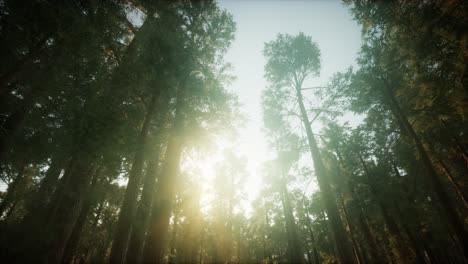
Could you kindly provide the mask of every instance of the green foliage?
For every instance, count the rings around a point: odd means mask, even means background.
[[[265,76],[271,83],[286,84],[286,85],[301,82],[308,76],[314,76],[319,74],[320,66],[320,52],[316,44],[312,41],[311,37],[307,36],[300,32],[297,36],[293,36],[286,34],[279,34],[276,40],[266,43],[263,53],[268,59],[267,63],[265,67],[266,72]]]
[[[3,187],[0,196],[0,257],[4,263],[108,263],[114,245],[123,242],[123,251],[137,255],[135,259],[119,258],[117,262],[141,262],[145,244],[153,253],[160,246],[162,256],[150,260],[171,263],[337,263],[343,259],[342,249],[347,240],[352,248],[352,258],[361,263],[466,263],[467,177],[467,122],[468,110],[466,82],[466,4],[462,1],[343,1],[362,28],[363,44],[357,58],[357,66],[334,74],[326,88],[313,93],[320,102],[313,106],[302,86],[309,79],[320,75],[321,52],[311,36],[282,34],[264,45],[266,87],[262,93],[264,135],[270,149],[263,165],[261,190],[246,211],[249,161],[233,149],[225,148],[213,172],[197,163],[197,157],[213,153],[220,139],[234,143],[243,123],[237,95],[226,88],[234,78],[224,58],[233,41],[236,28],[234,17],[211,0],[199,1],[20,1],[0,1],[0,178]],[[349,114],[362,116],[362,122],[353,126],[340,121]],[[120,228],[126,219],[129,229]],[[341,231],[343,240],[335,239]],[[151,239],[157,241],[151,249]]]

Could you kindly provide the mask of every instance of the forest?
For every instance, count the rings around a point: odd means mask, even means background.
[[[319,77],[327,59],[313,34],[304,33],[309,25],[305,24],[294,34],[275,29],[274,37],[262,43],[262,75],[267,85],[259,88],[259,113],[246,113],[237,91],[231,87],[237,79],[226,56],[235,43],[238,30],[237,18],[215,0],[188,1],[112,0],[0,0],[0,263],[225,263],[342,263],[359,264],[382,263],[468,263],[468,76],[466,69],[468,58],[468,3],[462,0],[392,1],[346,0],[339,3],[359,28],[360,47],[355,57],[355,64],[336,72],[321,86],[310,86],[311,80]],[[237,147],[240,137],[248,137],[249,114],[261,115],[261,140],[267,145],[267,153],[260,159],[251,160]],[[267,14],[274,1],[259,1]],[[261,170],[248,169],[254,162]]]

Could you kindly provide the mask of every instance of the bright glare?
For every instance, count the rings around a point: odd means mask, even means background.
[[[202,196],[201,203],[203,211],[207,212],[213,197],[212,183],[215,176],[215,165],[223,159],[222,154],[224,149],[231,148],[237,155],[247,157],[247,177],[242,190],[246,197],[241,203],[242,210],[248,215],[251,209],[251,203],[258,195],[262,185],[263,173],[262,168],[265,161],[273,158],[273,152],[269,150],[266,135],[263,131],[263,119],[261,105],[261,92],[267,85],[264,75],[265,59],[262,52],[265,43],[275,38],[278,32],[294,34],[302,31],[307,35],[311,35],[318,44],[322,54],[322,69],[319,77],[311,80],[306,84],[312,86],[324,86],[333,74],[355,64],[355,55],[358,51],[361,43],[359,27],[351,18],[340,2],[326,1],[300,2],[294,4],[287,2],[268,2],[269,12],[264,12],[265,2],[231,1],[220,1],[219,5],[233,15],[237,25],[236,37],[226,56],[226,61],[233,65],[232,74],[236,76],[236,80],[228,88],[238,95],[241,103],[241,110],[248,120],[246,125],[238,131],[239,137],[235,143],[225,139],[218,139],[211,153],[196,156],[185,161],[185,165],[198,168],[202,184]],[[306,179],[299,188],[308,192],[317,188],[315,181]],[[310,155],[306,155],[300,160],[310,166],[311,162]],[[358,118],[351,115],[346,121],[356,123]],[[313,174],[309,178],[316,178]]]

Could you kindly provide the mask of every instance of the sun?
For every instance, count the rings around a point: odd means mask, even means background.
[[[236,192],[241,193],[242,197],[239,210],[248,215],[251,210],[250,204],[259,195],[262,182],[261,167],[267,157],[266,150],[259,146],[258,142],[253,142],[245,138],[240,138],[240,140],[233,142],[224,138],[218,137],[207,152],[191,152],[186,155],[181,164],[181,171],[189,174],[197,183],[200,193],[200,203],[203,213],[208,213],[215,198],[213,185],[216,175],[216,167],[220,165],[224,160],[223,152],[227,149],[232,150],[237,156],[246,158],[246,175],[238,190]]]

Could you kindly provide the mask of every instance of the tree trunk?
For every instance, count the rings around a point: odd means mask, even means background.
[[[192,207],[186,216],[185,222],[188,222],[188,226],[184,230],[184,236],[182,240],[182,246],[181,248],[182,252],[180,253],[181,257],[178,262],[183,263],[197,263],[197,255],[200,239],[199,235],[201,231],[201,223],[199,217],[200,217],[198,212],[194,212],[190,211],[193,209]],[[197,202],[198,204],[198,199]]]
[[[60,184],[60,188],[55,194],[51,209],[48,226],[49,231],[45,235],[46,244],[45,248],[49,248],[46,253],[44,248],[39,250],[39,255],[48,255],[45,257],[36,257],[41,261],[52,263],[59,263],[62,259],[63,250],[69,238],[83,204],[86,189],[90,181],[90,177],[89,172],[94,168],[95,157],[99,156],[99,152],[106,146],[97,145],[96,139],[100,137],[106,137],[112,128],[110,126],[98,131],[96,135],[89,130],[83,130],[82,132],[80,148],[74,154],[71,162]],[[114,71],[109,90],[95,100],[90,100],[89,105],[85,107],[84,111],[96,112],[100,112],[103,119],[112,113],[114,107],[120,103],[129,87],[130,84],[121,85],[120,80],[124,78],[123,69],[131,64],[131,57],[136,54],[139,40],[142,36],[142,32],[146,30],[149,26],[149,21],[153,21],[152,17],[146,20],[126,50],[120,66]],[[96,122],[85,119],[79,122]],[[101,108],[104,104],[105,108]]]
[[[440,202],[443,210],[442,214],[447,222],[454,232],[462,248],[467,249],[468,247],[468,235],[465,229],[464,224],[460,219],[450,200],[450,198],[445,189],[443,184],[440,180],[432,163],[420,139],[400,107],[392,91],[388,82],[384,79],[384,92],[387,97],[387,101],[393,114],[397,120],[402,130],[407,131],[415,143],[418,153],[427,172],[427,176],[432,183],[432,187]],[[468,252],[466,249],[464,252],[465,259],[468,259]]]
[[[20,225],[26,229],[36,225],[38,221],[41,222],[44,216],[58,182],[59,177],[66,162],[65,161],[66,159],[57,154],[51,158],[51,162],[45,176],[41,181],[38,190],[34,194],[34,198],[27,207],[28,211],[22,221]]]
[[[179,217],[179,213],[177,210],[176,213],[174,215],[173,222],[173,226],[172,235],[170,243],[170,251],[168,263],[170,264],[174,264],[176,259],[176,245],[178,226]]]
[[[163,170],[158,180],[157,191],[153,204],[152,214],[150,220],[149,231],[145,243],[143,257],[145,263],[159,263],[162,259],[167,240],[166,240],[169,224],[169,220],[172,210],[172,205],[175,194],[175,177],[177,176],[182,149],[182,145],[177,138],[171,138],[168,144],[167,150],[165,155],[166,159]]]
[[[362,205],[361,207],[361,202],[357,200],[358,205],[359,209],[358,222],[361,230],[363,234],[368,245],[369,250],[371,257],[371,263],[375,263],[379,261],[383,261],[384,259],[379,253],[378,248],[378,244],[375,238],[372,234],[369,228],[367,221],[364,219]],[[354,190],[351,188],[354,197],[356,197]]]
[[[15,201],[17,194],[17,192],[20,187],[20,186],[24,180],[26,167],[26,163],[25,163],[21,165],[21,166],[16,177],[14,179],[8,186],[6,194],[2,201],[0,205],[0,218],[1,218],[5,211],[10,207],[11,203]]]
[[[459,149],[462,155],[462,157],[466,165],[468,166],[468,153],[467,151],[461,142],[461,141],[459,138],[448,125],[447,122],[442,119],[441,120],[442,124],[443,124],[447,131],[451,136],[452,140],[456,145]]]
[[[123,203],[120,211],[119,218],[109,260],[110,263],[123,263],[125,262],[128,243],[130,238],[132,223],[135,217],[137,206],[136,205],[140,188],[140,184],[145,157],[145,148],[151,121],[157,106],[157,96],[153,95],[146,114],[145,118],[139,137],[131,171],[129,177]]]
[[[347,225],[349,229],[351,239],[354,250],[355,256],[358,263],[361,263],[363,260],[362,254],[358,247],[358,245],[355,238],[356,236],[356,232],[355,232],[353,224],[350,223],[348,212],[345,205],[344,200],[343,198],[340,190],[338,190],[338,193],[341,204]]]
[[[53,193],[65,163],[66,163],[66,158],[60,157],[57,155],[54,159],[53,157],[45,176],[41,181],[37,196],[39,201],[45,201],[49,200]]]
[[[292,263],[303,263],[303,259],[302,248],[298,236],[292,208],[288,193],[284,181],[284,174],[280,192],[283,207],[283,211],[285,218],[287,235],[288,239],[288,249],[289,261]]]
[[[204,238],[204,231],[202,227],[200,238],[199,254],[198,263],[198,264],[202,264],[203,254]]]
[[[54,197],[61,201],[55,205],[44,232],[41,232],[42,239],[46,243],[43,248],[39,248],[39,255],[45,254],[45,256],[37,260],[38,262],[53,263],[60,263],[62,259],[65,248],[75,225],[85,199],[85,193],[88,188],[90,176],[95,166],[91,160],[84,158],[74,162],[70,169],[68,178],[64,183],[63,190]],[[45,251],[46,247],[50,250]]]
[[[307,225],[310,238],[312,243],[314,256],[314,260],[315,264],[320,264],[318,253],[316,246],[316,243],[315,238],[313,232],[311,220],[306,208],[304,205],[304,210],[306,214],[305,216],[307,221]]]
[[[422,238],[418,243],[415,238],[407,224],[405,220],[404,220],[402,221],[401,221],[403,228],[407,234],[410,241],[415,251],[416,257],[416,263],[426,263],[426,261],[424,257],[423,251],[421,244],[424,245],[424,241],[422,241]],[[402,219],[404,219],[404,217],[397,203],[395,201],[394,203],[394,207],[396,208],[398,216]]]
[[[329,222],[337,249],[338,253],[338,257],[342,263],[355,263],[354,255],[349,241],[340,218],[339,211],[334,199],[330,185],[328,181],[325,167],[315,138],[312,131],[307,113],[303,101],[301,90],[301,85],[297,85],[296,89],[296,93],[302,117],[302,121],[306,130],[309,146],[313,161],[318,183],[329,219]]]
[[[377,201],[378,205],[380,209],[386,226],[388,230],[391,235],[390,238],[390,242],[395,248],[398,252],[396,252],[400,255],[395,256],[398,261],[404,261],[408,259],[409,253],[407,249],[403,244],[405,240],[403,235],[400,230],[397,224],[392,217],[378,191],[374,184],[372,178],[371,180],[370,172],[367,166],[361,156],[359,154],[359,159],[366,175],[371,192]],[[397,239],[397,241],[394,240]]]
[[[62,260],[62,263],[71,263],[74,255],[79,244],[82,232],[87,220],[89,214],[91,210],[95,204],[95,194],[96,190],[97,180],[100,175],[100,167],[94,174],[91,185],[89,187],[89,193],[84,205],[77,220],[65,249]]]
[[[461,187],[453,176],[448,167],[440,156],[436,153],[433,145],[429,138],[426,137],[426,141],[429,147],[429,149],[433,154],[434,158],[437,160],[440,165],[436,167],[438,167],[446,176],[450,183],[451,182],[459,198],[462,202],[466,210],[467,207],[468,209],[468,199],[466,193],[464,193]]]
[[[145,235],[147,229],[151,211],[151,207],[155,193],[156,182],[159,159],[160,144],[157,144],[147,169],[145,179],[142,195],[136,214],[135,219],[133,223],[131,237],[129,243],[127,255],[127,263],[142,263],[142,258]]]
[[[159,176],[157,188],[157,193],[154,198],[151,218],[148,233],[145,242],[143,257],[144,263],[156,263],[161,262],[167,242],[167,236],[169,221],[172,211],[172,206],[175,195],[176,181],[179,169],[179,165],[183,148],[181,134],[184,122],[185,94],[184,87],[180,87],[178,93],[177,98],[176,111],[173,128],[168,142],[165,156],[165,160],[161,175]]]
[[[377,252],[377,244],[368,227],[363,218],[363,213],[361,204],[354,190],[347,180],[347,184],[345,187],[346,191],[349,192],[353,200],[357,203],[358,211],[358,229],[361,230],[364,235],[366,245],[368,246],[370,253],[370,260],[368,254],[365,254],[367,261],[370,263],[382,260]],[[344,171],[346,171],[346,167],[345,160],[337,144],[332,145],[338,157],[338,160],[341,164]],[[349,221],[347,213],[343,196],[340,194],[341,201],[343,209],[345,213],[348,224],[349,226]],[[354,238],[353,233],[356,234],[355,232],[351,232],[351,225],[350,230],[353,241],[353,245],[357,245]],[[348,178],[351,176],[346,172]],[[362,252],[361,250],[361,262],[362,260]]]

